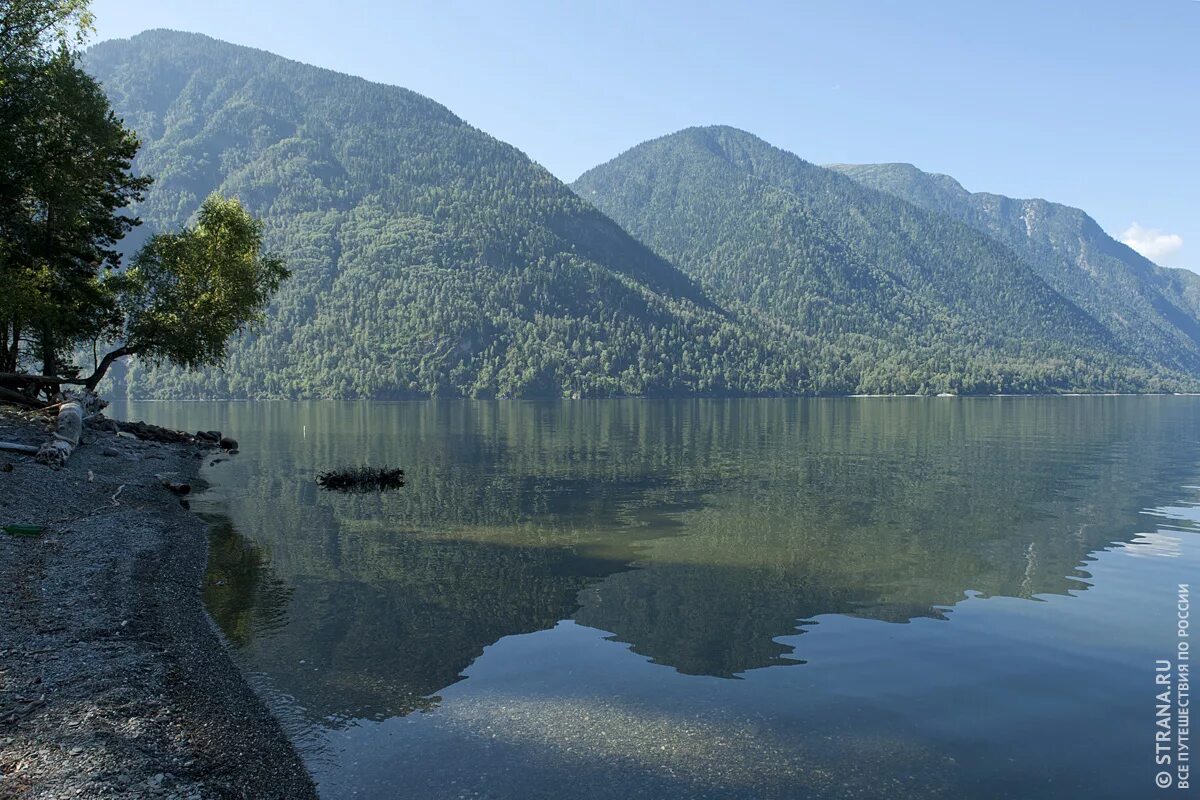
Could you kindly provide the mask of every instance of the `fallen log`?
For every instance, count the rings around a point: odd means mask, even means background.
[[[43,404],[34,398],[17,391],[0,386],[0,400],[10,403],[30,408],[41,408]]]
[[[73,401],[60,406],[52,439],[41,446],[36,455],[36,460],[51,466],[63,466],[79,444],[82,431],[83,410],[81,402]]]
[[[38,447],[16,443],[0,441],[0,451],[8,451],[35,454],[39,451]]]
[[[85,385],[86,379],[69,377],[49,376],[27,373],[16,373],[0,372],[0,383],[23,385],[30,384],[42,386],[49,385],[55,386],[64,384]]]
[[[60,404],[56,421],[56,426],[52,440],[43,444],[36,454],[37,460],[48,465],[62,467],[79,445],[82,432],[85,410],[90,413],[104,407],[105,402],[91,392],[84,392]]]

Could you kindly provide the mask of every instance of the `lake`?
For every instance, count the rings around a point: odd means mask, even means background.
[[[1200,575],[1200,397],[1066,397],[1062,398],[355,402],[130,403],[115,413],[188,430],[217,428],[240,440],[241,453],[204,469],[212,488],[192,503],[214,523],[205,601],[244,667],[281,716],[327,798],[1134,798],[1155,796],[1156,660],[1176,658],[1178,586]],[[325,468],[361,464],[402,466],[409,485],[386,494],[339,495],[317,489],[313,477]]]

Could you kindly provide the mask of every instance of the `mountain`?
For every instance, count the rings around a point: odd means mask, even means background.
[[[644,143],[579,177],[573,189],[690,275],[725,305],[767,318],[803,347],[819,373],[813,382],[823,391],[962,393],[1114,389],[1137,390],[1191,384],[1176,364],[1151,364],[1126,348],[1079,304],[1055,289],[1012,249],[960,220],[868,187],[836,171],[813,165],[748,133],[725,126],[689,129]]]
[[[139,212],[145,223],[130,248],[150,233],[184,224],[211,191],[238,197],[265,224],[268,246],[285,257],[294,274],[274,301],[263,329],[234,343],[225,368],[194,373],[136,363],[121,377],[117,388],[137,397],[226,397],[591,396],[634,394],[797,393],[798,379],[752,328],[710,301],[688,277],[633,238],[521,152],[476,129],[426,97],[193,34],[158,30],[93,46],[84,63],[105,88],[117,114],[139,133],[144,145],[134,167],[156,179]]]
[[[807,162],[733,128],[693,129],[645,144],[580,178],[574,192],[516,149],[472,127],[429,98],[193,34],[153,31],[91,47],[84,62],[144,144],[134,167],[156,179],[138,212],[146,223],[126,244],[132,250],[149,234],[183,225],[212,191],[237,197],[265,224],[268,246],[286,258],[293,271],[260,329],[233,342],[224,368],[192,372],[137,362],[115,376],[112,391],[135,397],[184,398],[475,396],[493,397],[953,392],[1139,391],[1196,388],[1200,368],[1186,352],[1172,359],[1152,328],[1141,338],[1123,336],[1112,321],[1044,275],[1044,264],[943,209],[931,210]],[[1161,294],[1181,316],[1174,329],[1184,331],[1200,288],[1163,272]]]
[[[1195,374],[1200,368],[1200,325],[1197,321],[1200,277],[1188,271],[1160,267],[1106,234],[1083,210],[1038,199],[1015,199],[991,193],[970,193],[949,176],[924,172],[909,164],[836,164],[829,167],[867,186],[967,224],[1007,245],[1047,283],[1098,320],[1124,349],[1152,362]]]

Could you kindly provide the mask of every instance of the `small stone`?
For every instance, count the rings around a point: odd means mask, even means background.
[[[238,448],[238,442],[234,439],[227,437],[223,437],[219,440],[219,444],[222,449],[229,450],[234,450]]]
[[[117,457],[121,455],[120,451],[115,448],[111,447],[106,447],[101,450],[101,455],[105,457]]]

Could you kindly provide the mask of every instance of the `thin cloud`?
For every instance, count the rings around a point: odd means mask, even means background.
[[[1177,234],[1165,233],[1161,230],[1146,228],[1135,222],[1120,235],[1122,242],[1146,258],[1156,261],[1171,255],[1180,250],[1183,245],[1183,238]]]

